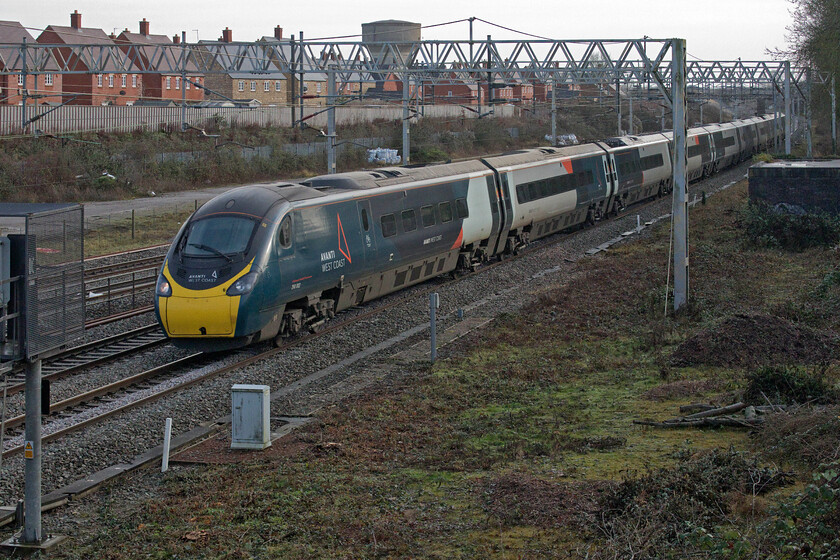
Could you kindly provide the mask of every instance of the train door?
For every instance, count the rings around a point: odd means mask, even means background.
[[[374,234],[373,223],[373,217],[371,212],[370,201],[367,199],[357,201],[357,208],[361,234],[363,249],[364,260],[362,264],[362,268],[366,269],[376,264],[375,260],[376,254],[376,238]]]
[[[607,183],[606,188],[606,203],[604,207],[604,213],[608,214],[613,208],[618,190],[618,179],[617,168],[614,155],[613,153],[606,153],[602,158]]]
[[[487,240],[486,251],[488,257],[494,255],[499,241],[499,234],[502,228],[503,210],[503,205],[500,197],[499,188],[500,180],[498,171],[494,170],[492,175],[487,175],[486,180],[487,190],[490,207],[492,221],[490,233]]]
[[[500,217],[500,231],[497,244],[492,254],[498,254],[505,250],[508,234],[511,228],[513,216],[510,189],[509,171],[500,171],[497,183],[497,189],[499,201]]]

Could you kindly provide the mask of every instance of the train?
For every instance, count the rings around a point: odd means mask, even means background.
[[[667,132],[613,138],[566,147],[541,147],[452,163],[384,168],[319,176],[297,183],[273,182],[235,188],[206,202],[184,223],[167,252],[155,289],[155,311],[162,329],[176,346],[200,351],[223,351],[266,340],[278,341],[307,329],[313,331],[341,311],[443,274],[472,270],[488,260],[514,254],[533,241],[561,231],[594,223],[640,201],[670,193],[672,189],[673,133]],[[769,149],[781,137],[784,126],[771,114],[743,120],[691,128],[687,132],[687,180],[693,181],[750,158],[755,153]]]

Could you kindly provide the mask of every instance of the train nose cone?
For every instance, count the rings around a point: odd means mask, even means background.
[[[233,297],[225,295],[213,297],[181,297],[173,295],[165,300],[166,309],[162,313],[165,317],[168,334],[172,336],[195,336],[199,334],[214,336],[231,336],[234,332],[240,296]]]

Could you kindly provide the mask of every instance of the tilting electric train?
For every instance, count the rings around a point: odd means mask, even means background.
[[[168,252],[156,285],[156,313],[163,330],[177,346],[208,351],[225,350],[318,327],[337,312],[456,269],[471,269],[490,258],[515,252],[536,239],[582,224],[595,222],[641,200],[666,194],[672,189],[672,133],[659,133],[616,138],[564,148],[543,147],[462,162],[414,167],[395,167],[314,177],[300,184],[270,183],[233,189],[207,202],[185,222]],[[744,160],[771,146],[783,125],[774,126],[772,115],[687,130],[687,176],[692,181]]]

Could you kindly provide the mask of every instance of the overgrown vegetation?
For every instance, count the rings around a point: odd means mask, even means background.
[[[834,395],[839,375],[836,358],[820,359],[796,346],[809,337],[836,338],[840,317],[831,306],[840,288],[834,280],[840,254],[818,247],[791,252],[743,243],[744,224],[732,220],[747,202],[744,183],[692,210],[692,314],[663,317],[663,282],[668,260],[668,228],[653,229],[648,240],[616,247],[605,256],[585,260],[519,312],[499,318],[492,329],[474,334],[445,349],[435,366],[389,362],[390,379],[322,413],[317,424],[273,445],[270,450],[228,466],[179,466],[160,483],[159,497],[136,504],[128,513],[105,497],[95,519],[97,530],[85,529],[61,556],[67,558],[425,557],[672,558],[830,558],[838,553],[829,533],[837,528],[838,469],[834,465],[840,445],[838,406],[813,400]],[[724,404],[763,393],[769,399],[791,403],[786,412],[771,415],[754,435],[733,428],[662,430],[633,425],[633,419],[669,417],[680,404],[709,401]],[[671,358],[682,342],[698,339],[718,341],[715,352],[738,354],[736,361],[676,365]],[[759,349],[766,338],[779,347],[769,365]],[[741,324],[731,337],[702,337]],[[819,306],[830,306],[825,314],[809,312]]]
[[[764,203],[751,201],[740,215],[749,241],[756,245],[798,251],[813,247],[832,246],[840,242],[840,217],[821,213],[810,213],[794,214],[775,209]]]

